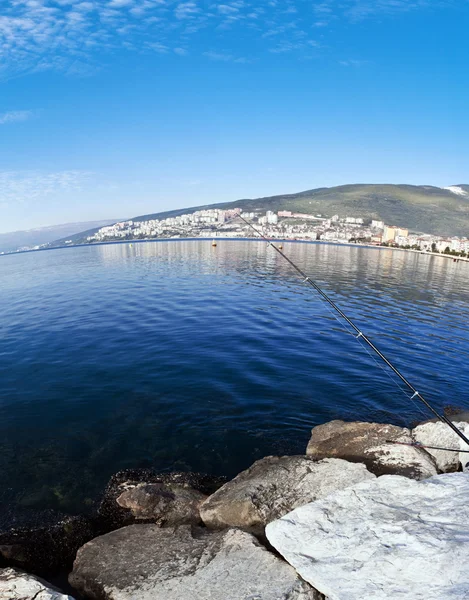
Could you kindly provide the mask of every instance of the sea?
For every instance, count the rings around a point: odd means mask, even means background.
[[[69,513],[91,512],[109,477],[119,469],[149,467],[164,471],[195,471],[232,477],[263,456],[304,453],[312,427],[333,419],[374,421],[409,426],[432,416],[367,349],[321,298],[300,279],[285,260],[263,241],[221,240],[213,248],[210,240],[176,240],[87,246],[0,256],[0,506],[22,509],[54,509]],[[469,409],[469,264],[433,256],[388,249],[316,243],[283,242],[283,251],[321,287],[438,410],[448,405]]]

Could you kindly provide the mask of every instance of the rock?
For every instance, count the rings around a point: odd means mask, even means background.
[[[62,594],[47,583],[33,576],[11,568],[0,569],[0,600],[74,600],[71,596]]]
[[[198,524],[200,520],[199,506],[208,497],[196,490],[171,483],[165,485],[161,483],[143,483],[124,491],[116,500],[119,506],[129,509],[136,520],[150,520],[161,525]]]
[[[202,474],[186,472],[158,473],[149,469],[121,470],[111,478],[106,488],[98,510],[98,522],[101,532],[105,532],[142,521],[175,524],[179,513],[183,518],[182,523],[201,521],[194,510],[196,498],[202,499],[215,491],[226,482],[226,478],[216,477]],[[141,484],[158,484],[159,488],[145,488],[154,499],[144,498],[146,490],[142,487],[132,494],[124,494],[136,488]],[[149,511],[152,502],[154,506],[151,517],[142,516]],[[142,508],[137,508],[138,502],[143,502]]]
[[[39,575],[48,575],[71,566],[79,547],[94,537],[95,533],[93,526],[87,518],[80,516],[69,516],[53,511],[37,511],[13,512],[6,528],[6,520],[2,520],[2,529],[0,529],[0,558],[4,565],[17,567]]]
[[[213,532],[188,526],[161,528],[152,524],[128,526],[95,539],[79,550],[72,573],[69,578],[70,584],[93,600],[282,600],[314,600],[319,597],[313,589],[299,578],[293,569],[283,561],[270,553],[250,534],[234,529]]]
[[[457,448],[463,450],[469,450],[469,448],[457,434],[451,430],[449,426],[440,421],[434,421],[421,424],[412,430],[412,436],[415,441],[424,445],[437,446],[445,448]],[[440,472],[454,472],[459,470],[461,465],[465,465],[469,460],[469,453],[465,452],[458,453],[438,450],[426,449],[427,452],[432,455]],[[468,437],[469,435],[469,423],[463,421],[453,423]]]
[[[268,539],[305,580],[332,600],[388,600],[393,597],[402,600],[466,600],[469,596],[468,558],[469,542],[469,473],[454,473],[436,476],[420,482],[397,476],[386,476],[354,486],[297,509],[266,527],[266,534]]]
[[[200,508],[200,514],[205,525],[211,528],[238,527],[256,534],[262,534],[266,524],[282,516],[297,507],[323,497],[332,492],[374,477],[363,464],[355,464],[339,459],[326,459],[318,462],[304,456],[285,456],[283,457],[268,457],[255,462],[254,465],[223,486],[205,501]]]
[[[353,462],[364,463],[370,472],[378,476],[385,474],[396,474],[415,479],[424,479],[437,474],[437,469],[433,459],[425,450],[403,445],[387,443],[387,440],[406,443],[413,443],[410,430],[392,425],[360,422],[347,422],[336,420],[313,428],[306,454],[317,459],[321,459],[329,457],[341,458]]]

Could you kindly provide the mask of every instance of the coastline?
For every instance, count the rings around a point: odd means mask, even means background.
[[[159,473],[150,469],[130,469],[116,473],[107,484],[95,514],[90,517],[58,514],[48,511],[28,525],[13,522],[10,530],[0,532],[0,599],[22,586],[32,589],[21,597],[27,600],[37,597],[39,584],[43,600],[131,600],[137,598],[167,599],[236,600],[250,592],[260,598],[277,598],[281,591],[293,600],[361,599],[376,585],[381,591],[365,597],[380,600],[393,596],[397,570],[408,586],[399,597],[408,600],[421,597],[440,599],[433,572],[414,580],[415,562],[425,564],[438,556],[440,575],[455,599],[462,600],[469,589],[463,569],[443,574],[467,550],[454,531],[456,524],[463,529],[469,513],[464,493],[455,494],[455,485],[469,490],[469,473],[460,472],[466,463],[466,454],[428,449],[434,444],[457,448],[457,437],[446,425],[433,419],[410,429],[387,424],[333,420],[314,427],[304,455],[264,457],[230,480],[192,472]],[[469,413],[447,413],[457,427],[469,434]],[[439,509],[454,515],[451,522],[442,521],[436,532],[434,525]],[[355,554],[373,552],[359,567]],[[401,566],[407,555],[413,555],[412,569]],[[62,594],[38,577],[44,578],[61,586]],[[329,562],[328,552],[343,558]],[[437,541],[445,535],[444,551]],[[321,514],[328,513],[326,530]],[[347,561],[353,566],[353,575],[348,572]],[[409,496],[414,510],[408,511]],[[199,552],[211,560],[200,560]]]
[[[32,249],[5,253],[0,253],[0,257],[12,256],[22,254],[28,254],[47,251],[99,246],[138,244],[161,242],[202,241],[211,241],[215,238],[220,241],[263,242],[262,238],[238,237],[223,237],[214,235],[209,237],[189,237],[167,238],[130,239],[123,241],[93,242],[82,244],[66,245],[47,248]],[[302,239],[269,238],[269,241],[285,244],[290,243],[313,244],[365,248],[381,250],[389,250],[407,252],[420,255],[437,257],[451,259],[456,262],[469,262],[469,257],[462,257],[439,253],[397,247],[369,244],[344,242]]]

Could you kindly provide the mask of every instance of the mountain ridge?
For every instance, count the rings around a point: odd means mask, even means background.
[[[418,186],[406,184],[346,184],[341,186],[316,188],[295,193],[255,198],[246,198],[228,202],[214,203],[136,216],[132,220],[137,222],[152,219],[163,219],[210,208],[227,209],[239,207],[246,211],[287,210],[311,214],[323,214],[330,216],[337,214],[341,217],[350,216],[378,219],[390,225],[405,227],[412,231],[444,236],[453,236],[469,237],[469,184],[459,184],[443,188],[427,185]],[[87,236],[97,231],[96,227],[71,237],[74,243],[83,243]],[[457,193],[447,188],[459,188],[468,195]],[[57,240],[53,244],[60,245],[65,240]]]
[[[59,238],[65,240],[68,236],[79,234],[83,231],[83,228],[98,228],[116,222],[114,219],[96,219],[88,221],[66,223],[57,225],[53,225],[22,230],[0,233],[0,252],[9,252],[16,251],[18,248],[26,246],[31,247],[41,245],[47,243],[56,243],[58,236],[66,236]]]

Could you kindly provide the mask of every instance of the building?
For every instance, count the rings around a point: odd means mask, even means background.
[[[407,238],[409,233],[407,229],[394,226],[386,226],[385,224],[383,232],[383,243],[394,242],[397,237],[403,237]]]
[[[396,232],[397,228],[396,227],[384,226],[384,228],[382,238],[383,243],[394,242],[396,236]]]
[[[371,225],[371,227],[377,229],[384,230],[384,222],[382,221],[376,220],[372,220]]]

